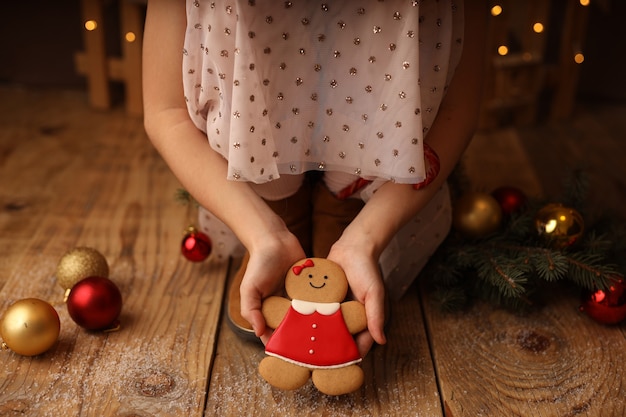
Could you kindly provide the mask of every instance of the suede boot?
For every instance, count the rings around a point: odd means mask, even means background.
[[[356,198],[352,198],[340,199],[333,195],[323,183],[319,182],[315,186],[313,193],[313,256],[323,258],[327,257],[332,246],[340,237],[345,229],[352,221],[364,206],[364,202],[360,199]]]
[[[312,191],[312,187],[306,178],[299,190],[293,195],[284,199],[273,201],[265,200],[266,204],[284,221],[288,228],[298,239],[305,253],[310,256],[312,248]]]
[[[289,230],[298,238],[303,249],[309,257],[312,252],[311,246],[312,238],[312,222],[311,185],[306,179],[303,184],[295,195],[280,200],[272,201],[265,201],[272,210],[283,219]],[[255,335],[250,324],[241,316],[240,285],[244,276],[249,258],[249,254],[245,253],[241,263],[230,284],[227,296],[227,311],[228,321],[235,332],[244,338],[258,340]]]

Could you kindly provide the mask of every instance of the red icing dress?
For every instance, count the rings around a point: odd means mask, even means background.
[[[282,321],[269,340],[266,346],[266,354],[277,357],[292,363],[309,368],[339,368],[360,362],[361,360],[356,344],[345,323],[339,303],[313,303],[300,300],[293,300],[291,306]]]

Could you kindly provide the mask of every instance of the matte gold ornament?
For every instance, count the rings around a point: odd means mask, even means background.
[[[109,267],[106,259],[101,253],[94,249],[89,247],[77,247],[64,254],[57,265],[56,276],[58,284],[66,290],[70,289],[79,281],[87,277],[96,276],[108,278],[109,274]]]
[[[33,356],[43,353],[52,347],[57,340],[60,332],[60,320],[57,312],[49,303],[35,298],[26,298],[15,302],[7,309],[0,322],[0,336],[4,340],[4,345],[16,353],[25,356]]]
[[[584,230],[584,221],[582,215],[574,209],[558,203],[550,203],[540,209],[535,216],[535,226],[539,235],[556,248],[564,248],[569,246],[576,242],[583,234]]]
[[[453,224],[454,228],[467,238],[481,238],[497,231],[501,224],[502,218],[502,210],[499,204],[495,198],[489,194],[480,192],[471,192],[463,195],[456,201],[453,210]]]

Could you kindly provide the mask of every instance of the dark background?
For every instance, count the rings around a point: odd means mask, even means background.
[[[82,49],[82,38],[83,24],[80,14],[80,1],[74,0],[54,1],[31,0],[0,3],[0,83],[39,88],[54,88],[85,89],[86,85],[83,77],[77,74],[74,68],[74,54]],[[590,15],[586,41],[582,46],[586,61],[582,64],[578,92],[580,97],[613,100],[626,100],[626,1],[596,1],[592,0],[589,11]],[[111,56],[120,52],[117,2],[110,0],[105,0],[105,19],[107,27],[107,47]],[[558,53],[550,48],[558,44],[558,31],[553,30],[551,37],[554,41],[548,43],[547,58]],[[561,22],[562,16],[557,10],[551,20],[553,27]],[[554,2],[557,9],[559,0]]]

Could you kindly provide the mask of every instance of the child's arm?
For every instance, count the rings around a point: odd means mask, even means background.
[[[148,5],[143,48],[143,79],[145,128],[152,142],[181,183],[194,197],[198,202],[227,224],[247,248],[251,257],[242,287],[242,313],[260,335],[266,327],[261,312],[261,299],[270,295],[280,288],[285,271],[295,261],[305,256],[296,238],[288,230],[284,223],[245,182],[227,181],[227,164],[221,155],[212,150],[204,133],[196,128],[189,117],[184,98],[182,76],[182,55],[186,23],[185,2],[178,0],[151,0]]]
[[[441,164],[439,175],[430,185],[418,191],[407,185],[387,183],[379,188],[332,248],[328,258],[338,263],[345,271],[355,298],[365,304],[368,322],[369,335],[365,335],[360,344],[362,350],[368,350],[373,340],[380,344],[386,342],[383,331],[384,319],[384,289],[378,266],[378,260],[383,250],[400,228],[426,206],[456,165],[474,133],[476,127],[481,100],[483,66],[485,58],[484,47],[484,31],[488,10],[483,2],[469,0],[465,5],[465,21],[464,50],[458,67],[427,138],[429,145],[438,153]]]

